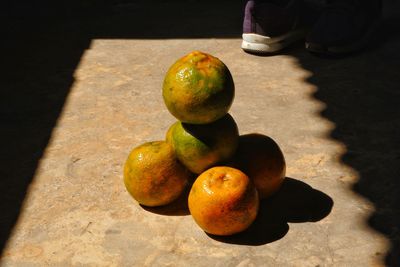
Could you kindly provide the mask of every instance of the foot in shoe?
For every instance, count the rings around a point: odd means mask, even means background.
[[[380,20],[382,0],[331,0],[326,7],[306,38],[306,49],[311,52],[319,54],[336,55],[349,53],[361,49],[368,44],[368,42],[378,27]]]
[[[268,0],[260,1],[250,0],[246,3],[243,27],[243,34],[242,49],[248,52],[257,53],[271,53],[276,52],[286,47],[296,41],[304,37],[306,33],[304,24],[302,18],[303,0]]]

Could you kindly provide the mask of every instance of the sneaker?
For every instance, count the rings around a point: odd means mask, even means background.
[[[296,41],[305,37],[306,31],[301,22],[301,13],[303,2],[302,0],[291,0],[287,1],[283,0],[267,0],[261,1],[249,0],[246,4],[245,8],[244,23],[243,21],[242,49],[247,52],[256,53],[271,53],[276,52],[286,47]]]
[[[344,54],[356,51],[361,49],[368,44],[368,42],[379,25],[381,14],[381,8],[382,4],[381,0],[331,0],[326,7],[306,38],[306,49],[311,52],[319,54],[334,55]]]

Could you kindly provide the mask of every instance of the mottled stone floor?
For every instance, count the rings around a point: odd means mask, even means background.
[[[379,44],[362,53],[339,59],[318,58],[305,52],[300,44],[280,55],[263,57],[246,54],[240,50],[241,3],[232,4],[225,21],[218,12],[224,12],[224,5],[219,4],[209,13],[202,3],[193,1],[191,5],[173,3],[157,9],[164,21],[149,21],[147,31],[136,24],[154,5],[153,1],[145,5],[137,4],[115,6],[111,17],[105,10],[90,17],[44,18],[32,30],[25,24],[18,24],[4,34],[10,37],[4,44],[10,52],[4,62],[9,74],[3,82],[1,113],[5,130],[0,134],[3,160],[1,188],[2,230],[1,240],[4,247],[0,261],[1,266],[310,266],[373,266],[396,265],[399,230],[399,99],[400,69],[398,25],[394,17],[388,17]],[[165,108],[161,94],[161,85],[165,72],[175,60],[193,50],[208,52],[224,61],[231,71],[236,85],[236,97],[230,113],[236,121],[241,134],[260,133],[271,136],[280,146],[287,160],[287,178],[283,188],[275,197],[262,203],[261,213],[255,224],[246,233],[228,238],[218,238],[206,235],[194,222],[185,205],[185,198],[167,208],[143,209],[126,193],[122,180],[122,167],[130,150],[143,142],[164,139],[166,130],[175,120]],[[188,24],[169,16],[168,7],[174,12],[199,8],[201,14],[209,14],[208,19],[183,12]]]

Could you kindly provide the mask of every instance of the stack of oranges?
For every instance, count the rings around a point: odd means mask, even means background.
[[[259,134],[251,134],[239,136],[238,128],[233,118],[228,113],[234,98],[234,83],[231,73],[224,63],[217,58],[205,53],[195,51],[180,59],[170,67],[165,77],[163,88],[163,99],[171,114],[179,120],[168,129],[165,141],[148,142],[133,149],[124,165],[124,180],[126,188],[133,198],[142,205],[150,207],[168,205],[179,197],[187,186],[191,186],[188,201],[189,210],[196,223],[207,233],[217,235],[231,235],[243,231],[249,227],[257,217],[260,199],[268,197],[278,191],[285,177],[285,159],[279,147],[270,137]],[[193,175],[198,176],[191,185]]]

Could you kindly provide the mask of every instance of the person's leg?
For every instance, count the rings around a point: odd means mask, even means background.
[[[245,7],[245,12],[243,26],[243,36],[242,49],[248,52],[259,53],[271,53],[276,52],[291,44],[291,43],[305,37],[306,34],[301,16],[303,5],[303,0],[248,0]]]
[[[306,41],[306,49],[313,53],[333,55],[343,54],[356,51],[366,46],[372,35],[378,27],[380,19],[382,0],[328,0],[328,4],[308,35]]]

